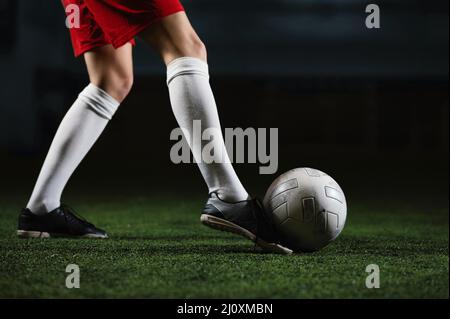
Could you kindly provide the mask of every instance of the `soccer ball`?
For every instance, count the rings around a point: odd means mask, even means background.
[[[334,179],[325,173],[313,168],[296,168],[281,175],[272,183],[267,191],[263,202],[266,210],[272,217],[275,227],[281,238],[282,243],[295,251],[308,252],[317,251],[335,239],[343,229],[346,219],[347,208],[346,201],[343,191]]]

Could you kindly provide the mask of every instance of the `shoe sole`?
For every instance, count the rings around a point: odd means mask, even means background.
[[[17,230],[17,236],[20,238],[88,238],[101,239],[105,239],[109,237],[106,235],[91,234],[87,234],[79,236],[73,236],[62,234],[57,234],[45,232],[35,231],[33,231]]]
[[[280,254],[291,254],[294,252],[287,248],[275,243],[269,243],[258,237],[246,229],[236,224],[226,220],[213,216],[206,214],[202,214],[200,218],[201,223],[204,225],[217,230],[233,233],[244,237],[252,241],[257,245],[263,249],[263,250]]]

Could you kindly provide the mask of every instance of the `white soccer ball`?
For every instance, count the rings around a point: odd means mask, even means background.
[[[347,212],[346,200],[343,191],[334,179],[325,173],[313,168],[297,168],[284,173],[273,182],[267,191],[264,200],[264,206],[268,213],[271,214],[277,231],[281,237],[283,244],[295,251],[308,252],[319,250],[335,239],[341,232],[345,224]]]

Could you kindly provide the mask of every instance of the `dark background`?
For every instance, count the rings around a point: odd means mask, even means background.
[[[392,200],[414,205],[438,204],[448,208],[448,147],[449,143],[448,56],[448,1],[393,0],[373,1],[381,7],[381,29],[367,29],[365,7],[372,2],[357,0],[184,0],[184,5],[192,23],[208,49],[212,85],[215,92],[223,127],[279,127],[279,174],[293,167],[308,166],[326,171],[340,183],[346,193],[351,211],[351,201],[365,200],[381,205]],[[27,200],[57,126],[78,93],[88,82],[83,60],[73,58],[69,36],[64,24],[65,14],[59,1],[37,0],[0,0],[0,151],[0,197],[11,196]],[[163,63],[143,42],[138,42],[135,52],[135,86],[106,131],[69,183],[66,194],[135,194],[142,195],[165,192],[183,197],[193,194],[206,195],[206,188],[195,165],[175,165],[170,162],[169,151],[173,144],[168,135],[176,124],[169,105]],[[275,176],[258,176],[258,164],[238,164],[236,169],[250,192],[261,196]]]

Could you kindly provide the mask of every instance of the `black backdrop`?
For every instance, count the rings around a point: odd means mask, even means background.
[[[364,26],[366,1],[354,0],[246,0],[193,0],[183,1],[192,23],[208,47],[211,78],[224,127],[278,127],[280,134],[279,173],[295,166],[313,166],[333,174],[350,195],[384,200],[394,196],[402,196],[408,201],[427,199],[446,202],[448,197],[448,0],[376,1],[381,9],[381,29],[369,30]],[[68,33],[64,26],[64,13],[59,1],[37,0],[0,0],[0,26],[2,34],[0,45],[0,179],[2,194],[27,197],[57,126],[63,115],[87,80],[82,59],[73,59]],[[74,177],[68,191],[91,189],[110,193],[127,191],[145,193],[165,190],[179,194],[205,192],[199,173],[193,165],[173,165],[169,159],[169,133],[176,125],[171,112],[164,80],[164,68],[156,55],[140,41],[134,53],[136,77],[134,88],[107,130]],[[257,164],[243,164],[236,167],[252,192],[261,194],[275,176],[258,176]]]

